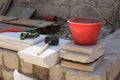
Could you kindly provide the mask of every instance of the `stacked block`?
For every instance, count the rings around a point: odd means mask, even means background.
[[[4,33],[0,33],[0,47],[3,48],[10,49],[11,50],[18,51],[26,48],[39,43],[43,41],[44,41],[45,35],[41,35],[38,37],[34,39],[34,38],[22,40],[20,38],[21,32],[6,32]]]
[[[78,45],[73,42],[69,42],[65,44],[62,45],[62,50],[60,52],[60,58],[62,58],[61,62],[61,66],[64,67],[76,69],[87,71],[93,72],[101,63],[104,59],[104,51],[105,43],[104,41],[100,41],[102,42],[98,42],[96,45],[88,46],[84,46]]]

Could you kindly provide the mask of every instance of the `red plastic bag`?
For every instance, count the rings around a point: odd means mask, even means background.
[[[13,28],[9,28],[1,30],[0,29],[0,33],[7,32],[24,32],[24,30],[20,28],[16,27],[11,27]]]

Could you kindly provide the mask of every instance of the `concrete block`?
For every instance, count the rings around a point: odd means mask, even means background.
[[[103,40],[102,42],[98,42],[96,45],[88,46],[83,46],[77,45],[73,42],[69,42],[65,44],[62,45],[62,49],[65,50],[73,52],[84,53],[82,54],[87,54],[91,55],[95,53],[99,50],[105,47],[105,42]]]
[[[66,80],[64,79],[65,75],[64,70],[63,72],[60,68],[54,67],[53,67],[49,69],[49,80]],[[57,66],[57,65],[56,64],[56,66]]]
[[[25,62],[24,61],[23,59],[20,59],[21,71],[26,74],[32,74],[33,70],[33,65]]]
[[[14,80],[13,75],[13,71],[11,71],[6,69],[2,69],[2,76],[4,80]]]
[[[65,43],[69,42],[69,40],[60,39],[59,44],[58,46],[49,46],[44,52],[39,55],[38,56],[38,52],[45,44],[46,43],[42,42],[36,45],[29,47],[18,52],[19,56],[26,62],[32,64],[44,67],[49,68],[53,66],[57,63],[59,62],[59,50],[61,49],[61,45]]]
[[[17,51],[21,50],[28,47],[36,44],[44,40],[45,36],[44,35],[40,35],[40,36],[34,39],[29,39],[21,40],[20,37],[21,32],[13,33],[15,32],[9,32],[5,33],[0,33],[0,45],[1,43],[0,47],[12,50]]]
[[[18,69],[19,67],[18,68],[19,64],[19,60],[18,57],[17,52],[12,51],[4,49],[3,50],[3,56],[4,64],[7,68],[14,69]]]
[[[99,49],[101,50],[97,50],[99,51],[97,52],[92,55],[90,55],[78,53],[67,51],[61,50],[60,53],[60,57],[65,59],[79,62],[84,63],[89,63],[94,61],[100,57],[104,54],[104,49]]]

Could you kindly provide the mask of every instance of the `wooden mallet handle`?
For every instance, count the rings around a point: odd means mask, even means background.
[[[48,42],[47,44],[43,45],[45,46],[43,47],[39,50],[38,55],[39,55],[45,51],[49,46]]]

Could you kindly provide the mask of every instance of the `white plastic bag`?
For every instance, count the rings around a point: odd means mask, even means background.
[[[20,73],[16,70],[13,72],[14,80],[33,80],[33,79],[26,76]]]

